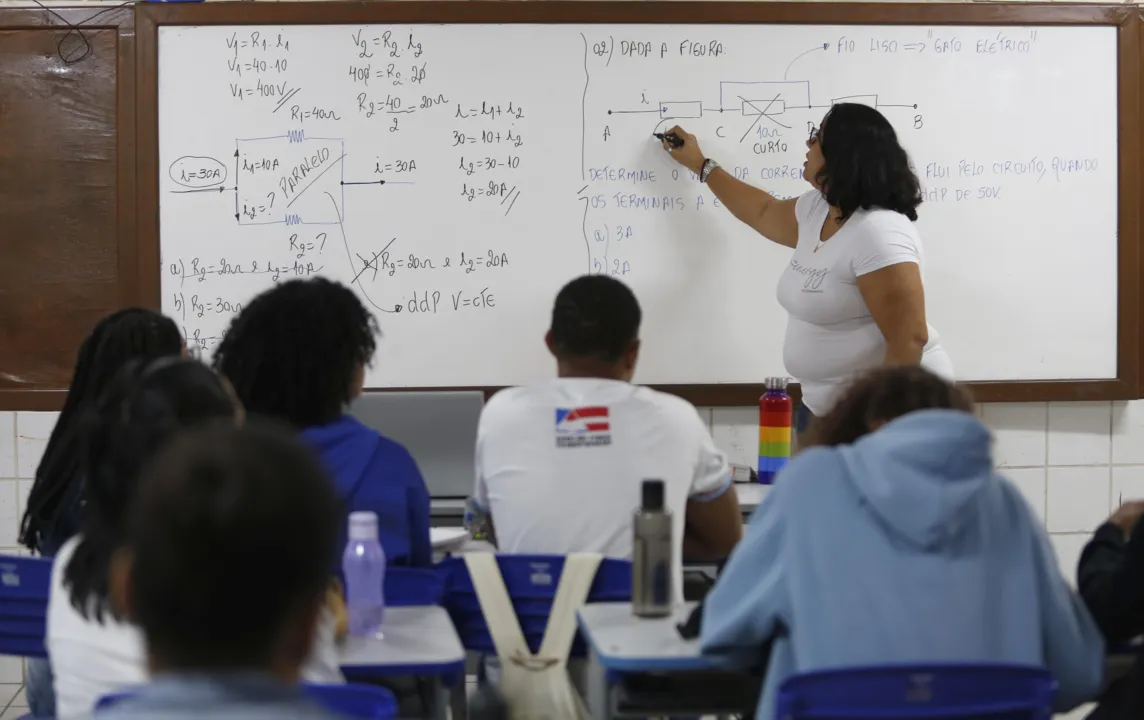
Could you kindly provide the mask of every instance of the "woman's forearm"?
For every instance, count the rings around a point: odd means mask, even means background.
[[[759,226],[761,218],[771,203],[776,202],[776,198],[763,190],[737,179],[729,173],[721,168],[714,170],[705,182],[722,204],[740,221],[754,228]]]
[[[914,340],[900,340],[895,342],[887,342],[883,364],[888,366],[899,365],[918,365],[921,361],[925,343]]]

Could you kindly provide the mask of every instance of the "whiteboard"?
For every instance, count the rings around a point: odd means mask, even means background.
[[[962,380],[1103,379],[1117,375],[1117,41],[1113,27],[984,27],[713,25],[506,25],[160,27],[159,35],[160,236],[163,309],[181,323],[190,341],[211,352],[236,308],[278,280],[320,274],[351,284],[377,316],[384,337],[367,380],[370,387],[502,386],[538,381],[554,373],[543,340],[555,292],[580,273],[608,272],[632,285],[645,311],[638,382],[657,384],[755,383],[780,372],[786,315],[775,299],[776,281],[791,255],[739,223],[651,140],[651,133],[680,123],[728,170],[779,196],[793,197],[810,189],[800,176],[808,130],[838,100],[875,105],[894,124],[926,189],[918,226],[924,244],[927,311]]]

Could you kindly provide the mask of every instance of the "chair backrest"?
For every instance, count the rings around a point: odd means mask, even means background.
[[[45,644],[47,607],[50,588],[52,562],[48,559],[12,556],[0,556],[0,655],[11,655],[27,657],[47,657]]]
[[[844,669],[806,673],[788,678],[780,688],[775,717],[780,720],[829,717],[833,720],[871,720],[892,717],[896,720],[925,720],[931,718],[987,718],[991,720],[1051,720],[1055,681],[1045,668],[994,664],[946,665],[890,666]]]
[[[537,652],[541,644],[565,561],[563,556],[541,555],[497,555],[498,565],[526,641],[533,652]],[[443,602],[453,621],[463,646],[468,650],[490,654],[496,652],[466,565],[463,558],[448,558],[438,566],[447,574],[446,589]],[[626,602],[631,600],[631,562],[605,558],[600,565],[588,596],[588,602]],[[570,654],[576,658],[587,653],[583,640],[578,637]]]
[[[387,607],[438,605],[441,604],[446,585],[446,577],[442,570],[434,569],[424,569],[395,566],[387,568],[384,581],[384,597]]]
[[[316,704],[340,716],[363,720],[388,720],[398,717],[398,704],[392,692],[382,687],[367,685],[343,684],[345,685],[304,685],[304,691]],[[133,696],[134,692],[129,690],[103,696],[97,702],[95,708],[97,717],[99,711],[112,707]]]
[[[398,705],[395,697],[391,691],[378,686],[350,684],[342,685],[307,685],[304,690],[317,704],[328,710],[345,717],[366,720],[388,720],[398,717]]]

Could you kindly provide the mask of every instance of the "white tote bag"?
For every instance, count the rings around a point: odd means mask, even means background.
[[[578,553],[567,556],[541,646],[537,654],[532,654],[525,640],[494,555],[490,553],[466,553],[464,557],[483,613],[500,661],[501,673],[499,688],[508,703],[513,720],[590,720],[590,716],[567,671],[568,656],[577,630],[576,611],[586,600],[602,556],[598,554]]]

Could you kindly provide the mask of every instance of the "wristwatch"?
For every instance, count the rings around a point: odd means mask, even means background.
[[[711,173],[716,169],[721,167],[715,160],[708,158],[704,160],[704,161],[699,174],[699,179],[701,183],[706,183]]]

